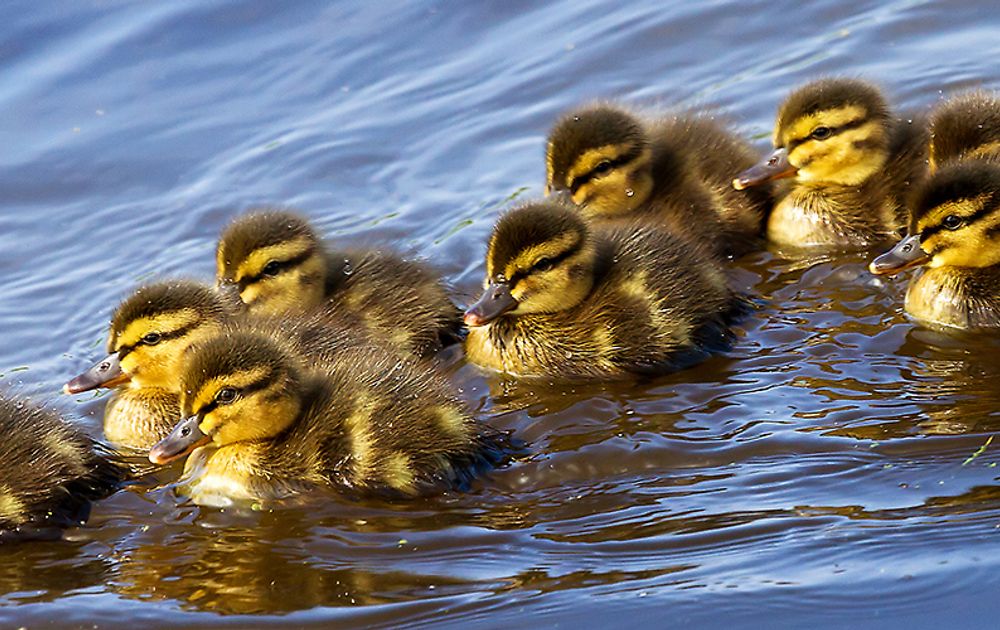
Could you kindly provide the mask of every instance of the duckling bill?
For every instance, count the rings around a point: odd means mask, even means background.
[[[486,262],[487,274],[482,295],[464,314],[470,331],[465,344],[467,358],[476,365],[518,376],[541,376],[570,379],[617,378],[664,373],[684,367],[727,345],[732,338],[728,325],[745,304],[728,287],[724,273],[713,257],[685,239],[644,225],[613,228],[590,227],[577,211],[561,204],[545,201],[518,206],[501,217],[490,238]]]

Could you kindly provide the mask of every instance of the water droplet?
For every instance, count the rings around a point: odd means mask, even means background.
[[[566,351],[565,355],[567,359],[572,359],[573,357],[573,352],[571,351]]]
[[[344,275],[351,275],[354,271],[352,266],[349,261],[345,259],[343,264],[342,271]]]
[[[626,188],[625,191],[627,197],[633,197],[635,193],[634,194],[634,190],[630,188]]]

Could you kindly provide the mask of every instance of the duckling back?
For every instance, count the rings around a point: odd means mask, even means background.
[[[759,247],[766,217],[774,201],[774,186],[769,183],[743,190],[735,190],[731,184],[732,174],[749,168],[761,158],[751,146],[716,120],[694,114],[687,114],[655,123],[652,128],[654,163],[661,170],[653,176],[662,181],[665,189],[660,194],[660,199],[667,200],[676,194],[678,205],[699,200],[703,206],[715,209],[716,237],[722,244],[720,251],[724,254],[737,256]],[[691,190],[686,194],[679,195],[666,189],[681,173],[687,173],[692,181],[679,183]],[[682,234],[692,229],[690,222],[672,226],[672,232]],[[680,163],[670,165],[671,156]],[[700,243],[712,243],[701,238]]]
[[[109,451],[65,422],[55,413],[5,395],[0,395],[0,431],[4,436],[0,449],[0,460],[4,463],[5,471],[0,477],[0,538],[46,533],[51,530],[82,523],[88,518],[91,502],[104,498],[115,492],[129,475],[129,467]]]
[[[930,163],[932,168],[937,168],[953,161],[971,159],[982,159],[1000,163],[1000,99],[995,94],[984,91],[975,91],[950,98],[935,109],[931,117]]]
[[[357,318],[369,335],[403,350],[404,355],[426,357],[461,339],[461,311],[451,300],[441,279],[431,268],[420,262],[404,259],[395,254],[378,250],[329,252],[326,291],[330,301],[328,308],[348,311]]]

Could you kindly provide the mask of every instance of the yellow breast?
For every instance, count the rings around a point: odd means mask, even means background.
[[[945,327],[962,328],[968,327],[967,309],[964,301],[965,297],[958,289],[960,279],[956,273],[947,267],[933,269],[925,269],[923,273],[910,281],[905,300],[905,309],[912,316],[925,322]]]
[[[258,447],[254,445],[235,444],[219,448],[209,446],[198,448],[187,459],[183,475],[177,484],[178,492],[198,504],[213,507],[228,507],[240,503],[277,498],[282,493],[270,492],[266,484],[255,483],[255,472],[259,458]]]

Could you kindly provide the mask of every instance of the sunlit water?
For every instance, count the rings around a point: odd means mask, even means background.
[[[486,380],[454,352],[446,358],[456,386],[481,416],[530,440],[533,454],[462,494],[403,504],[357,503],[336,498],[262,512],[221,512],[182,504],[165,488],[125,491],[96,506],[91,522],[60,541],[0,548],[0,625],[209,625],[442,624],[465,628],[518,624],[759,626],[997,627],[1000,583],[1000,443],[981,448],[999,427],[1000,339],[946,335],[913,325],[900,310],[906,280],[871,278],[862,255],[801,262],[762,252],[734,265],[733,282],[762,299],[732,352],[687,371],[643,384],[568,386]],[[103,400],[58,395],[60,384],[99,355],[109,311],[139,280],[173,274],[210,277],[215,236],[230,217],[253,204],[300,207],[342,243],[387,243],[436,263],[464,296],[477,290],[486,235],[509,198],[541,194],[543,137],[557,113],[586,99],[615,98],[650,109],[685,105],[718,112],[764,148],[775,106],[791,86],[827,72],[876,78],[903,108],[924,109],[955,89],[998,86],[999,19],[991,2],[816,2],[610,3],[560,0],[552,3],[93,2],[5,3],[0,9],[0,273],[0,386],[54,405],[98,434]]]

